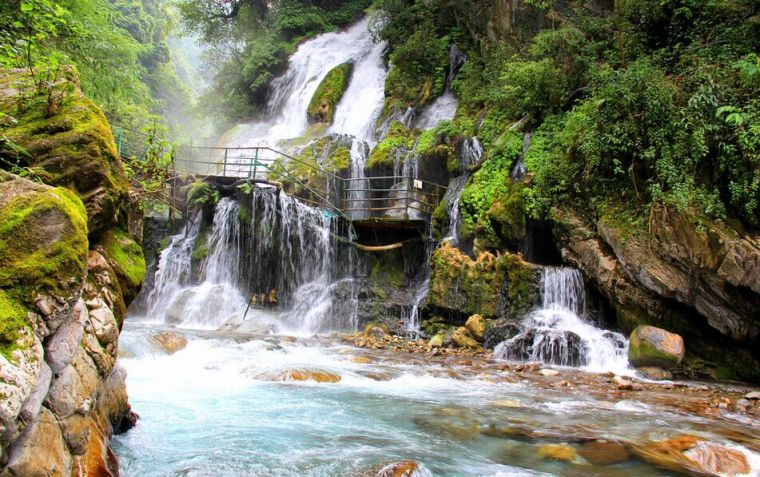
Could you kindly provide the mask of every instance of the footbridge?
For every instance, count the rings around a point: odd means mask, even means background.
[[[307,161],[267,146],[255,147],[207,147],[188,145],[174,145],[166,163],[168,188],[167,205],[172,209],[181,193],[179,189],[190,180],[202,180],[218,188],[230,190],[248,184],[254,187],[275,187],[311,206],[322,209],[324,213],[349,222],[358,229],[415,229],[428,228],[434,211],[446,190],[445,186],[406,175],[386,175],[366,177],[346,177],[314,161]],[[151,143],[137,137],[135,131],[115,126],[114,135],[120,157],[129,163],[148,161]]]

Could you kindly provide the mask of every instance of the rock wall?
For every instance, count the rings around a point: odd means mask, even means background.
[[[685,362],[692,372],[716,377],[760,381],[757,352],[760,333],[760,248],[760,237],[738,231],[719,221],[708,221],[687,212],[656,206],[652,211],[647,230],[633,230],[629,225],[616,223],[612,218],[604,218],[593,224],[585,222],[580,215],[569,210],[556,211],[556,235],[564,259],[581,269],[589,280],[609,299],[616,311],[619,326],[627,332],[642,324],[656,325],[684,336],[688,353]]]
[[[80,93],[73,71],[59,86],[63,98],[54,115],[46,117],[43,97],[30,95],[21,109],[17,107],[18,84],[27,80],[19,70],[0,73],[0,115],[3,119],[2,134],[23,152],[15,164],[4,159],[2,167],[29,176],[34,181],[0,170],[0,391],[0,476],[74,475],[81,476],[118,475],[118,465],[109,447],[110,434],[129,428],[136,418],[127,401],[124,370],[116,363],[120,327],[128,304],[141,286],[146,267],[138,241],[141,232],[135,206],[128,194],[128,186],[105,118],[100,110]]]

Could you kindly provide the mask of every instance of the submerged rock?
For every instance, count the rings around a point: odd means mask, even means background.
[[[188,342],[186,338],[176,333],[168,332],[163,332],[149,336],[149,340],[157,345],[167,353],[172,354],[183,349],[187,346]]]
[[[658,366],[664,368],[671,368],[680,363],[684,356],[685,352],[684,342],[681,336],[653,326],[644,325],[638,327],[630,334],[629,359],[632,365],[637,367],[642,366]]]
[[[673,378],[673,376],[671,372],[658,367],[648,366],[637,368],[637,371],[643,376],[648,379],[655,380],[669,380]]]
[[[408,461],[403,461],[392,463],[382,468],[376,475],[376,477],[411,477],[417,473],[419,466],[415,461],[407,460]]]
[[[571,462],[577,460],[578,455],[574,447],[566,444],[544,444],[537,447],[537,452],[543,459],[554,460]]]
[[[624,445],[617,441],[601,440],[595,440],[583,443],[578,451],[578,454],[593,465],[608,465],[623,462],[630,458],[630,454]]]
[[[326,370],[318,369],[290,369],[279,373],[273,374],[265,374],[258,377],[278,382],[313,381],[320,383],[336,383],[342,380],[340,375]]]
[[[681,435],[667,440],[634,445],[633,449],[639,457],[648,462],[672,471],[691,474],[735,476],[749,473],[751,469],[744,453],[716,443],[710,442],[700,437],[691,435]]]

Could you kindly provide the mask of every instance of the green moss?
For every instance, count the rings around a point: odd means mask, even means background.
[[[205,259],[208,255],[209,250],[208,245],[204,244],[194,249],[191,255],[191,259],[195,262],[199,262]]]
[[[60,85],[63,98],[57,111],[52,117],[46,117],[45,96],[36,96],[32,98],[24,111],[20,115],[14,103],[0,103],[0,113],[14,117],[16,121],[12,126],[4,129],[3,133],[7,138],[26,150],[33,159],[29,165],[36,169],[35,176],[46,183],[71,189],[85,202],[95,197],[98,202],[97,207],[92,207],[88,225],[90,233],[96,233],[106,228],[119,207],[127,199],[128,185],[118,157],[110,126],[100,108],[81,94],[75,78],[70,82],[65,82]],[[91,194],[94,189],[101,191],[95,195]],[[19,76],[13,79],[23,80],[25,76]]]
[[[443,238],[444,228],[446,224],[447,214],[448,200],[444,197],[439,203],[435,209],[432,216],[432,229],[434,237],[439,238]]]
[[[365,170],[371,170],[380,167],[393,168],[393,158],[390,153],[395,149],[406,146],[411,147],[410,141],[411,131],[401,121],[395,121],[392,124],[387,135],[372,151],[365,165]]]
[[[510,245],[515,245],[525,237],[526,229],[526,220],[525,205],[523,195],[523,191],[525,187],[523,184],[509,182],[506,185],[506,192],[499,196],[495,197],[491,207],[487,213],[488,218],[492,221],[494,227],[501,237]]]
[[[30,324],[27,318],[27,311],[24,306],[0,288],[0,352],[9,362],[12,358],[12,352],[18,348],[17,341],[21,336],[21,331],[25,328],[30,328]]]
[[[506,245],[497,224],[492,221],[493,217],[507,219],[507,223],[511,223],[512,219],[508,214],[521,205],[520,195],[513,195],[512,190],[514,186],[509,175],[513,163],[519,156],[522,146],[522,139],[517,133],[510,133],[501,138],[498,144],[488,152],[488,157],[480,168],[473,176],[464,189],[460,201],[460,208],[462,223],[461,233],[465,236],[475,235],[480,247],[484,249],[497,249],[502,248]],[[503,210],[505,206],[510,207],[508,211]],[[500,204],[493,209],[495,203]]]
[[[26,190],[9,201],[0,209],[0,288],[23,287],[30,297],[32,291],[44,289],[46,293],[61,297],[68,297],[84,276],[88,251],[87,228],[87,214],[81,201],[73,192],[60,187],[53,189],[39,188]]]
[[[213,186],[206,182],[201,180],[196,180],[187,186],[187,202],[196,205],[206,205],[204,204],[214,205],[218,201],[220,196],[218,191]]]
[[[247,205],[242,205],[238,211],[237,218],[240,224],[244,226],[250,225],[252,221],[252,217],[249,209]]]
[[[525,313],[532,306],[535,295],[535,269],[523,261],[516,255],[507,253],[497,256],[484,252],[475,261],[457,249],[448,245],[444,245],[435,251],[432,258],[430,285],[428,300],[429,304],[444,309],[454,310],[466,315],[481,314],[487,317],[495,317],[504,314],[515,317]]]
[[[142,285],[146,271],[146,264],[142,249],[127,233],[119,229],[112,229],[105,233],[102,238],[101,243],[105,250],[107,257],[120,280],[127,284],[127,288],[138,288]]]
[[[315,123],[332,123],[335,111],[335,107],[343,95],[348,85],[353,69],[353,62],[346,62],[330,70],[320,84],[312,97],[307,110],[307,114],[310,122]]]

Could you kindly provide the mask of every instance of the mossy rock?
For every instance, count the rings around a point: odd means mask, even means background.
[[[630,335],[629,354],[629,360],[635,367],[648,366],[655,366],[668,369],[678,365],[684,357],[685,351],[684,342],[681,336],[653,326],[644,325],[636,328]]]
[[[128,184],[116,148],[110,126],[100,108],[84,96],[79,86],[75,71],[67,71],[64,80],[56,87],[62,98],[59,106],[53,115],[48,117],[46,95],[32,95],[25,103],[20,114],[15,102],[4,96],[12,93],[17,82],[28,83],[28,74],[20,70],[6,70],[0,77],[0,113],[15,118],[15,123],[3,129],[3,135],[27,152],[30,158],[29,166],[38,172],[36,176],[50,185],[62,186],[75,191],[84,203],[87,211],[88,229],[91,235],[96,236],[113,225],[116,221],[120,210],[128,198]]]
[[[60,187],[54,188],[40,184],[0,171],[0,287],[28,303],[36,292],[53,296],[61,302],[71,302],[79,293],[85,276],[88,247],[87,213],[80,199],[70,190]]]
[[[336,106],[342,97],[349,83],[353,70],[353,62],[347,62],[332,68],[322,81],[313,95],[308,107],[307,112],[309,123],[325,123],[330,124],[333,120]]]
[[[413,144],[413,136],[408,127],[399,121],[394,121],[391,126],[387,135],[381,142],[377,144],[370,154],[365,165],[365,171],[369,172],[381,168],[392,169],[394,164],[392,152],[399,148],[411,148]]]
[[[3,290],[0,288],[0,352],[7,360],[11,361],[13,351],[18,348],[17,342],[22,336],[22,330],[31,327],[30,323],[27,317],[27,310],[21,303]]]
[[[538,285],[540,270],[535,266],[523,261],[519,256],[507,253],[498,256],[488,253],[483,253],[474,260],[451,245],[445,244],[433,252],[431,263],[430,289],[427,303],[435,308],[454,311],[461,314],[470,315],[479,314],[486,318],[501,316],[515,317],[524,315],[539,300]]]
[[[118,279],[124,296],[124,300],[127,305],[136,297],[144,280],[146,271],[146,264],[142,249],[127,233],[119,229],[113,229],[106,232],[102,237],[97,247],[112,267]]]
[[[284,158],[275,162],[270,169],[268,179],[282,183],[284,190],[289,194],[318,203],[322,200],[315,193],[323,194],[330,187],[333,196],[338,196],[340,191],[336,189],[339,185],[334,176],[349,177],[351,166],[351,143],[347,137],[340,135],[330,135],[312,142],[303,148],[300,153],[294,155],[295,161]]]
[[[524,239],[526,234],[526,221],[525,202],[523,198],[523,191],[525,187],[523,184],[514,184],[510,183],[506,188],[506,192],[494,198],[493,202],[487,213],[488,218],[491,220],[495,230],[502,239],[508,244],[512,246],[516,246],[520,240]]]

